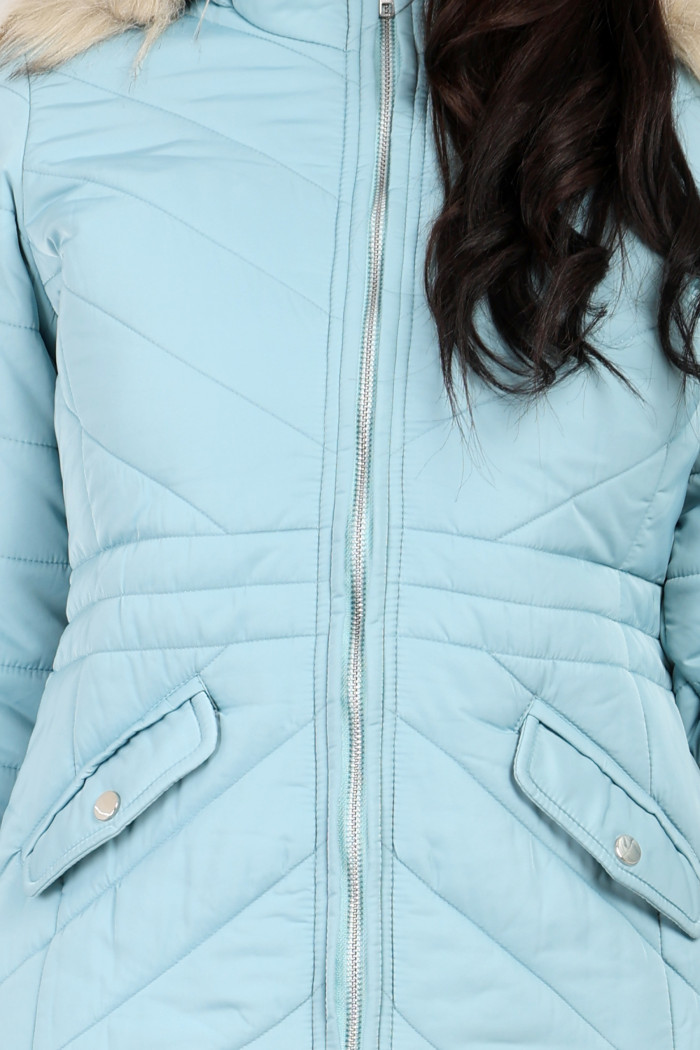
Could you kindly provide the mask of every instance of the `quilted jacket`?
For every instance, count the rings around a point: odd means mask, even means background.
[[[642,396],[607,373],[573,373],[531,408],[474,383],[475,436],[468,441],[451,419],[421,278],[426,236],[441,200],[432,143],[419,0],[293,0],[194,0],[163,32],[134,78],[130,72],[142,31],[129,25],[44,73],[0,78],[0,959],[1,1050],[699,1050],[700,1034],[700,385],[681,381],[662,353],[655,325],[660,260],[629,235],[627,270],[616,259],[600,292],[613,305],[596,338]],[[680,59],[674,107],[693,173],[700,179],[700,82]]]

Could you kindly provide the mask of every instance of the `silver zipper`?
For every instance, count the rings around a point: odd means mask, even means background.
[[[387,193],[388,164],[394,85],[394,0],[379,0],[381,81],[374,191],[370,220],[370,233],[357,414],[355,476],[350,535],[350,597],[351,607],[347,681],[349,729],[349,777],[345,832],[348,890],[346,960],[347,1002],[345,1050],[358,1050],[360,1037],[363,960],[362,893],[363,731],[362,702],[365,600],[365,576],[369,464],[374,393],[376,336],[384,241],[384,221]]]

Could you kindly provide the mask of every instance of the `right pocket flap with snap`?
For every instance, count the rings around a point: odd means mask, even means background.
[[[536,698],[530,704],[521,726],[513,767],[516,782],[530,799],[596,858],[613,878],[646,900],[693,938],[700,937],[700,861],[693,846],[651,794],[631,777],[605,749],[546,702]]]
[[[40,893],[78,860],[115,836],[177,781],[203,763],[215,750],[219,732],[218,711],[201,678],[196,675],[170,692],[119,740],[95,758],[81,770],[69,788],[44,816],[23,846],[21,853],[24,890],[30,896]]]

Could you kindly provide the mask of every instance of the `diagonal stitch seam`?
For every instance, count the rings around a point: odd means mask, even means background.
[[[404,640],[429,642],[436,645],[455,646],[487,653],[493,656],[498,656],[506,659],[510,657],[519,659],[550,663],[558,662],[606,667],[621,671],[632,676],[637,676],[663,688],[667,688],[666,682],[654,678],[642,671],[630,668],[617,662],[595,660],[588,658],[567,656],[559,654],[545,653],[537,654],[517,652],[506,652],[499,650],[492,650],[477,643],[451,639],[447,640],[416,634],[402,634]]]
[[[516,599],[502,595],[488,594],[465,590],[458,587],[405,580],[405,586],[449,593],[468,598],[476,598],[480,600],[489,601],[535,609],[568,612],[599,617],[641,633],[656,640],[659,635],[655,632],[650,631],[620,616],[615,616],[598,609],[589,609],[576,605],[563,605],[552,603],[541,603]]]
[[[251,644],[271,642],[287,639],[299,639],[315,637],[313,632],[303,633],[290,633],[264,636],[206,643],[193,642],[179,645],[160,645],[146,646],[116,647],[105,649],[94,649],[75,657],[61,664],[55,664],[55,670],[63,672],[67,668],[98,655],[105,655],[153,652],[180,652],[190,650],[208,649]]]
[[[292,874],[312,856],[312,850],[293,864],[271,883],[240,907],[231,915],[222,922],[218,923],[215,929],[211,930],[164,968],[158,972],[147,982],[121,1000],[117,1004],[95,1019],[61,1046],[58,1050],[64,1050],[95,1027],[114,1015],[118,1010],[141,994],[154,983],[181,963],[197,950],[238,918],[241,914]]]
[[[316,1046],[315,1012],[313,998],[315,988],[317,964],[317,943],[319,852],[319,784],[320,768],[317,737],[319,730],[319,721],[317,717],[317,665],[319,650],[322,513],[327,461],[327,436],[329,412],[330,354],[325,353],[324,398],[322,414],[322,448],[319,483],[316,532],[316,589],[314,619],[316,637],[314,643],[312,659],[313,677],[312,692],[314,767],[314,795],[315,805],[314,828],[314,883],[312,932],[311,1017],[311,1050]],[[326,326],[326,340],[330,347],[334,300],[338,270],[337,263],[343,177],[345,172],[347,157],[349,90],[349,55],[347,49],[344,54],[343,121],[341,149],[339,161],[333,241],[334,249],[331,267],[328,295],[328,318]],[[326,671],[326,698],[329,691],[330,661],[329,657],[330,635],[329,629],[326,633],[325,663]],[[330,607],[331,581],[332,539],[329,543],[329,559],[327,583]],[[323,725],[327,727],[327,719],[323,719]],[[336,448],[338,445],[338,436],[336,432]]]
[[[283,42],[279,35],[271,31],[262,31],[239,13],[239,17],[246,25],[245,35],[268,43],[271,42],[280,48],[291,52],[319,65],[340,77],[343,76],[337,70],[309,54],[293,47]],[[317,47],[328,49],[335,52],[343,50],[331,44],[296,36],[294,37],[284,37],[285,40],[291,39]],[[216,28],[239,34],[241,30],[237,27],[228,25],[222,22],[215,22]],[[185,13],[179,17],[193,19],[196,16]]]
[[[181,216],[157,204],[152,200],[140,196],[131,191],[108,182],[73,173],[51,171],[47,169],[26,167],[26,172],[47,178],[61,179],[66,182],[83,183],[89,185],[95,185],[135,201],[147,208],[161,213],[231,256],[239,259],[251,268],[256,270],[300,299],[306,302],[321,314],[325,313],[322,307],[309,297],[233,248],[215,238]]]
[[[91,307],[105,317],[109,318],[138,337],[142,339],[152,347],[167,355],[189,370],[194,372],[203,378],[254,407],[264,414],[296,432],[314,444],[320,447],[322,443],[308,433],[252,398],[226,383],[212,374],[200,368],[190,361],[177,354],[170,348],[160,343],[117,315],[111,312],[99,304],[83,295],[64,282],[64,287],[67,292]]]
[[[656,483],[648,499],[644,514],[630,541],[626,555],[622,560],[620,567],[624,570],[625,563],[631,563],[635,552],[641,545],[643,537],[651,520],[653,512],[656,508],[658,494],[662,486],[672,443],[670,438],[666,443],[664,455],[660,467]]]
[[[432,527],[413,525],[406,526],[409,531],[426,533],[434,535],[443,535],[466,541],[474,541],[480,543],[490,543],[496,545],[503,545],[521,551],[530,551],[544,554],[554,559],[563,558],[588,566],[595,566],[609,573],[621,573],[634,579],[640,580],[644,584],[660,588],[662,580],[652,580],[645,576],[627,569],[622,569],[617,566],[595,560],[589,557],[583,557],[562,551],[554,550],[532,544],[510,542],[498,537],[486,535],[475,535],[448,529],[440,529]]]
[[[38,332],[41,330],[35,325],[25,324],[17,322],[13,322],[0,317],[0,326],[4,327],[15,328],[27,331]]]
[[[155,852],[175,838],[200,816],[207,809],[237,785],[263,762],[309,726],[310,720],[296,728],[286,737],[274,745],[263,755],[231,782],[197,808],[189,818],[174,828],[161,840],[152,844],[148,850],[123,872],[116,876],[78,911],[67,919],[56,931],[56,935],[61,933],[72,923],[82,916],[108,892],[117,883],[123,881]],[[49,944],[50,940],[26,956],[0,979],[0,988]]]
[[[397,862],[433,894],[464,918],[470,924],[478,929],[493,943],[508,955],[540,983],[547,988],[559,999],[577,1016],[581,1019],[586,1026],[596,1033],[603,1042],[613,1050],[622,1050],[616,1046],[560,992],[548,981],[533,969],[464,910],[431,885],[405,861],[397,855]]]
[[[57,451],[57,445],[54,443],[38,441],[6,435],[0,434],[0,440],[5,442],[25,445],[33,447],[47,449],[53,451]]]
[[[121,603],[126,599],[137,600],[143,598],[166,597],[180,597],[184,595],[196,594],[215,593],[219,591],[235,591],[243,589],[254,590],[258,588],[273,587],[306,587],[317,584],[317,579],[291,579],[293,580],[234,581],[223,584],[194,587],[178,587],[174,589],[157,591],[121,591],[104,595],[90,600],[75,610],[70,622],[72,627],[79,618],[105,602],[114,602]]]
[[[85,428],[77,413],[64,402],[66,409],[77,421],[81,428],[84,435],[105,452],[109,456],[135,472],[153,484],[166,491],[175,498],[180,500],[189,506],[201,516],[220,529],[222,533],[226,533],[225,527],[209,515],[203,509],[159,479],[147,473],[141,468],[132,463],[105,445]]]
[[[145,536],[135,539],[121,540],[110,544],[106,544],[92,554],[75,563],[74,572],[89,562],[113,551],[148,543],[176,540],[196,541],[202,539],[220,539],[223,535],[230,539],[244,536],[277,535],[284,533],[307,532],[316,530],[316,525],[311,526],[288,526],[272,529],[263,529],[233,530],[224,532],[208,533],[199,533],[191,532],[176,534],[168,534]]]
[[[570,503],[574,502],[580,497],[589,494],[599,488],[614,481],[635,470],[667,449],[668,443],[663,444],[633,463],[628,465],[612,475],[604,478],[571,494],[558,503],[514,526],[499,534],[496,538],[500,540],[509,536],[553,513]]]
[[[427,1045],[435,1050],[439,1050],[435,1043],[430,1040],[415,1026],[397,1006],[386,990],[382,994],[388,998],[397,1016],[401,1018],[407,1026],[411,1028],[413,1032],[419,1036]],[[393,1032],[393,1022],[392,1024],[392,1034]]]
[[[535,837],[537,842],[553,857],[566,867],[570,873],[601,901],[606,906],[613,909],[616,915],[628,926],[658,954],[655,946],[648,941],[623,913],[617,910],[612,903],[601,895],[598,889],[547,843],[533,832],[529,826],[471,770],[461,762],[441,745],[403,716],[401,721],[428,743],[442,753],[449,759],[482,790],[487,794],[514,820],[523,827],[530,836]],[[668,962],[665,963],[695,995],[700,995],[700,988],[695,988],[685,976]]]
[[[242,150],[259,156],[271,161],[273,165],[295,175],[333,200],[333,194],[323,186],[273,155],[214,128],[186,115],[156,104],[143,98],[138,98],[126,93],[68,73],[62,69],[57,71],[57,75],[103,92],[112,96],[153,110],[158,113],[166,114],[175,120],[190,124],[204,132],[234,145],[240,146]]]
[[[23,556],[4,553],[0,553],[0,560],[6,560],[16,562],[61,568],[70,568],[70,562],[62,559],[54,558],[36,558],[28,556]]]

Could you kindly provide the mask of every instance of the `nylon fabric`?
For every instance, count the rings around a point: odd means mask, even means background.
[[[142,35],[127,29],[44,75],[0,79],[0,594],[0,1044],[6,1050],[345,1050],[346,860],[340,819],[347,794],[348,739],[343,682],[350,617],[347,539],[356,461],[356,416],[380,94],[380,23],[375,0],[197,0],[165,30],[133,80],[129,74]],[[613,304],[596,338],[643,396],[639,399],[608,373],[573,373],[532,408],[474,384],[476,437],[465,443],[450,418],[422,276],[427,232],[440,204],[418,0],[396,4],[394,85],[372,417],[364,610],[361,1017],[359,1050],[698,1050],[700,1011],[700,390],[691,381],[684,397],[654,329],[660,261],[629,235],[627,270],[617,257],[599,293]],[[692,168],[700,182],[700,83],[679,63],[675,113]],[[618,835],[636,838],[641,859],[626,866],[614,852]],[[119,794],[115,815],[98,820],[92,807],[105,790]]]

